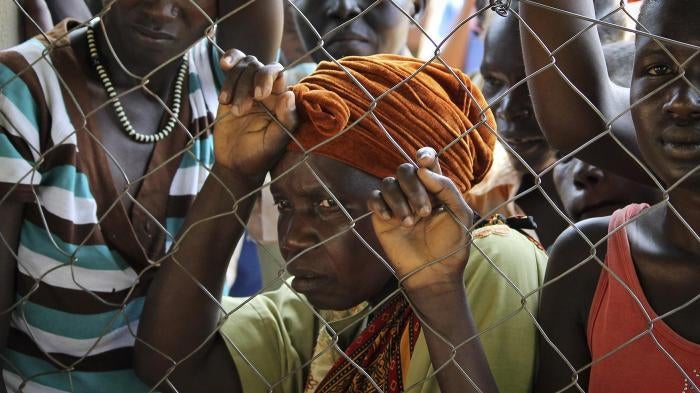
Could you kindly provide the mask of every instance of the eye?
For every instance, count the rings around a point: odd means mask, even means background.
[[[291,204],[288,200],[282,199],[276,199],[275,202],[276,208],[277,206],[278,211],[282,212],[287,211],[291,209]]]
[[[485,76],[484,79],[484,88],[488,88],[495,89],[500,87],[503,85],[503,81],[497,78],[489,76]]]
[[[646,68],[646,74],[652,76],[661,76],[668,75],[672,73],[673,73],[673,68],[667,65],[663,64],[655,64]]]
[[[338,208],[338,205],[335,200],[334,200],[330,198],[328,198],[321,200],[318,204],[319,208],[323,209],[334,210]]]

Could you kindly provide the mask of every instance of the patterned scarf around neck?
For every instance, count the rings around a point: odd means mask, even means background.
[[[397,393],[403,391],[403,382],[413,350],[421,329],[420,321],[415,315],[403,295],[398,295],[384,306],[383,310],[375,318],[348,347],[345,353],[356,365],[360,367],[371,377],[371,381],[344,357],[340,357],[320,383],[315,393],[368,393],[377,391],[372,381],[383,391],[387,393]]]

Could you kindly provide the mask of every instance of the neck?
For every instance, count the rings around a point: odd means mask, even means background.
[[[130,54],[134,53],[118,40],[108,40],[101,26],[97,24],[94,28],[100,58],[107,70],[111,81],[115,86],[128,89],[143,83],[145,78],[148,82],[145,86],[163,100],[167,100],[180,66],[182,61],[173,61],[154,72],[153,71],[158,65],[151,66]],[[105,23],[105,29],[109,37],[119,37],[117,33],[111,34],[110,23]]]
[[[700,256],[700,244],[692,232],[700,235],[700,208],[700,195],[697,191],[693,192],[678,188],[670,193],[670,202],[683,220],[676,215],[671,208],[667,206],[661,209],[663,216],[663,223],[661,227],[669,241],[676,247],[689,253]],[[688,225],[692,230],[688,230]]]

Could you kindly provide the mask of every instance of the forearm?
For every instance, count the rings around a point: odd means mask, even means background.
[[[521,38],[527,75],[532,74],[548,66],[542,73],[528,80],[534,106],[539,123],[549,142],[554,148],[571,151],[601,132],[605,129],[605,120],[601,119],[586,103],[579,93],[572,89],[555,67],[559,68],[570,82],[595,106],[605,112],[606,100],[612,96],[611,85],[606,69],[602,47],[595,28],[591,29],[558,51],[558,47],[588,27],[593,23],[553,11],[522,3],[520,15],[546,47],[546,51],[525,25],[521,25]],[[592,1],[549,0],[538,0],[539,3],[595,18],[595,14]]]
[[[229,196],[229,189],[237,199],[251,193],[263,180],[253,181],[215,167],[213,174],[209,176],[191,209],[179,238],[173,246],[174,253],[164,261],[150,287],[139,328],[139,338],[160,351],[176,362],[191,354],[201,343],[208,342],[189,361],[176,369],[170,380],[186,384],[203,371],[197,368],[206,363],[205,359],[211,352],[211,346],[221,340],[206,340],[215,334],[221,313],[217,303],[223,288],[226,269],[235,244],[245,229],[234,213],[234,199]],[[166,358],[138,342],[135,353],[135,363],[138,373],[150,383],[157,382],[173,364]],[[236,213],[244,223],[247,219],[255,198],[249,197],[237,205]],[[215,179],[215,175],[223,181],[225,186]]]
[[[409,292],[409,298],[421,317],[431,362],[436,370],[445,365],[436,375],[442,393],[459,392],[497,392],[497,387],[491,372],[481,343],[477,335],[477,331],[466,296],[462,281],[453,285],[441,286],[439,290],[426,290]],[[454,347],[458,347],[456,352],[452,352]]]
[[[548,66],[546,70],[527,80],[538,122],[550,145],[566,154],[577,149],[607,130],[609,121],[624,114],[610,126],[613,133],[632,154],[639,156],[634,127],[629,113],[625,113],[629,105],[629,90],[615,85],[608,76],[603,49],[596,29],[592,28],[582,34],[593,23],[560,12],[522,3],[520,14],[525,22],[548,49],[544,49],[526,26],[521,24],[521,38],[527,75],[531,75]],[[577,157],[600,167],[639,181],[649,182],[648,177],[611,137],[606,136],[596,141],[593,149],[582,150]],[[594,19],[596,15],[592,1],[548,0],[536,0],[541,4]],[[578,37],[567,43],[573,36]]]
[[[282,0],[259,0],[252,2],[241,0],[220,0],[219,4],[217,32],[217,43],[224,50],[235,48],[247,54],[255,56],[264,64],[276,61],[281,42],[284,21]],[[245,8],[239,8],[245,4]]]
[[[84,0],[45,0],[50,10],[54,25],[67,18],[71,18],[83,22],[90,20],[93,16],[86,3]]]

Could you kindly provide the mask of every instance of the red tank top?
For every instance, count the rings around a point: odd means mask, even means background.
[[[662,320],[656,321],[650,330],[648,321],[658,316],[650,306],[641,287],[633,262],[626,230],[622,227],[608,239],[605,265],[623,281],[640,301],[636,302],[627,289],[607,270],[603,269],[597,286],[588,320],[588,343],[594,363],[591,369],[589,393],[602,393],[647,392],[651,393],[700,392],[695,388],[700,386],[700,345],[689,341],[678,335]],[[649,205],[631,205],[614,213],[610,221],[609,232],[632,218]],[[676,360],[677,366],[668,356]],[[679,367],[683,369],[686,375],[681,372]],[[689,382],[686,376],[694,382]]]

